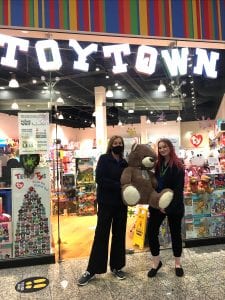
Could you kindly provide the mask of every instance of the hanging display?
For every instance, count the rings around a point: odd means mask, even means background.
[[[32,174],[33,174],[35,168],[39,165],[40,159],[40,155],[38,154],[23,154],[25,155],[20,155],[20,161],[24,169],[25,175],[30,176]]]

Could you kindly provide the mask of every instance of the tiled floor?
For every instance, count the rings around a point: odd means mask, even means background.
[[[127,280],[118,280],[109,273],[103,275],[99,275],[86,286],[78,287],[76,283],[78,278],[86,268],[87,263],[87,259],[74,259],[63,262],[50,265],[46,265],[7,269],[0,270],[0,299],[5,300],[22,299],[43,300],[54,299],[52,300],[93,299],[109,300],[114,299],[134,300],[151,299],[156,300],[175,299],[216,300],[225,299],[225,245],[221,245],[184,249],[183,258],[183,267],[186,275],[182,278],[176,277],[174,273],[174,264],[170,249],[162,250],[161,254],[163,265],[156,277],[152,279],[147,277],[147,272],[150,267],[150,256],[149,252],[138,253],[127,255],[127,264],[124,269],[127,273]],[[15,290],[16,283],[23,279],[36,276],[43,276],[49,279],[49,285],[45,288],[39,291],[31,293],[20,293]]]

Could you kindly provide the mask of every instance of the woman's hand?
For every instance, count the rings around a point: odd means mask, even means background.
[[[160,207],[160,211],[165,214],[166,214],[165,210],[161,208]]]

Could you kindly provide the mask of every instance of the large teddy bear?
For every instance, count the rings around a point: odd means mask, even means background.
[[[126,205],[133,206],[137,204],[149,204],[151,207],[159,209],[160,208],[164,209],[171,203],[173,196],[173,191],[170,189],[163,189],[159,194],[155,189],[157,186],[157,181],[155,177],[153,172],[151,171],[154,167],[156,162],[157,156],[154,150],[150,146],[142,144],[134,144],[131,149],[131,151],[128,156],[128,167],[124,169],[121,178],[122,191],[122,195],[123,201]]]

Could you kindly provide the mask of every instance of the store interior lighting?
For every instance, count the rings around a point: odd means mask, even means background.
[[[106,92],[106,97],[108,98],[112,98],[113,97],[113,93],[111,89],[112,88],[108,88],[108,90]]]
[[[64,117],[62,113],[60,112],[58,116],[58,119],[62,119],[60,120],[64,119]]]
[[[146,120],[146,124],[151,124],[151,123],[149,116]]]
[[[20,109],[19,108],[18,103],[17,102],[13,102],[11,106],[11,109],[16,110]]]
[[[166,90],[166,86],[162,83],[164,82],[160,81],[160,85],[158,87],[158,92],[165,92]]]
[[[12,77],[9,82],[8,86],[12,88],[18,88],[19,86],[19,84],[17,80],[16,79],[15,75],[13,74],[12,73]]]
[[[177,120],[179,123],[182,119],[180,113],[180,111],[178,113]]]
[[[64,104],[64,101],[62,97],[58,97],[60,98],[57,98],[56,102],[60,104]]]

